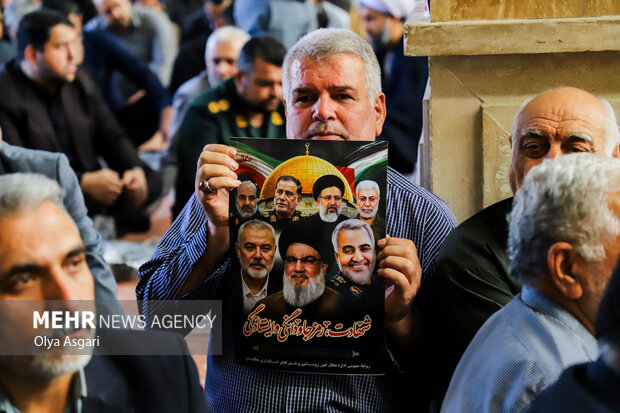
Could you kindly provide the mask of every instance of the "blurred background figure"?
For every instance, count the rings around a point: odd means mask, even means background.
[[[359,0],[361,25],[380,63],[382,72],[382,90],[386,96],[387,117],[379,139],[389,141],[390,150],[389,165],[404,175],[411,175],[414,171],[418,153],[418,147],[423,125],[422,104],[428,78],[428,57],[405,57],[403,52],[404,22],[414,9],[415,0]]]

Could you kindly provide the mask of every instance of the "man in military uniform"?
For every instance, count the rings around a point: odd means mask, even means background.
[[[362,220],[350,219],[338,224],[332,235],[332,242],[338,267],[340,272],[328,280],[327,285],[339,293],[348,300],[352,301],[355,309],[383,309],[381,298],[383,292],[382,283],[378,277],[373,271],[376,264],[375,241],[371,227]]]
[[[220,84],[199,94],[190,105],[180,127],[178,138],[178,164],[179,168],[176,185],[176,201],[172,211],[176,217],[194,191],[195,166],[205,145],[212,143],[229,144],[229,137],[281,138],[285,138],[284,111],[282,103],[282,82],[281,67],[286,50],[278,40],[269,37],[261,36],[250,39],[241,50],[238,62],[238,71],[235,76]]]
[[[344,221],[348,218],[341,214],[342,196],[344,193],[344,182],[337,175],[324,175],[315,181],[313,188],[313,196],[319,206],[319,211],[305,219],[309,222],[312,229],[320,234],[322,245],[330,245],[331,241],[332,233],[339,223]],[[336,270],[336,262],[333,255],[331,254],[325,259],[329,266],[328,270],[328,274],[333,274]]]
[[[264,219],[270,223],[276,230],[278,234],[283,230],[286,225],[292,222],[298,221],[302,215],[296,208],[301,201],[302,186],[300,181],[295,177],[288,175],[284,175],[279,177],[276,183],[276,188],[274,196],[274,209],[264,215]]]
[[[369,180],[365,180],[357,184],[356,193],[358,214],[356,218],[366,222],[372,229],[375,241],[385,237],[385,220],[381,217],[378,214],[380,199],[380,190],[378,185],[375,181]]]

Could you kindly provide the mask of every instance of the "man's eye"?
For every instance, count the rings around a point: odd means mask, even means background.
[[[348,100],[353,98],[350,95],[346,94],[337,94],[336,96],[335,94],[335,99],[340,100]]]
[[[522,145],[522,150],[528,158],[536,159],[541,158],[546,155],[549,150],[549,146],[548,143],[529,142]]]
[[[11,278],[7,286],[8,286],[9,290],[19,290],[27,288],[34,280],[34,275],[27,273],[22,274],[18,274]]]
[[[313,98],[312,96],[297,96],[295,99],[295,103],[308,103],[312,102]]]
[[[80,269],[82,265],[85,261],[85,256],[83,255],[79,255],[68,260],[67,264],[67,268],[71,271],[75,271]]]
[[[349,247],[344,247],[343,249],[343,253],[348,254],[352,254],[353,252],[353,248]]]
[[[574,153],[588,152],[592,152],[592,150],[590,147],[583,145],[575,145],[577,146],[572,146],[569,148],[569,152]]]

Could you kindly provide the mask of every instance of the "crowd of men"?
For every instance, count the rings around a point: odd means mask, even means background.
[[[546,90],[525,100],[515,115],[509,140],[513,151],[508,180],[514,196],[490,206],[458,225],[448,203],[412,181],[422,123],[422,101],[428,78],[428,59],[403,57],[403,22],[413,12],[414,0],[357,0],[356,4],[364,37],[350,31],[349,2],[314,0],[204,0],[196,10],[158,1],[96,0],[92,2],[12,0],[6,9],[12,29],[14,57],[0,67],[0,303],[19,300],[58,301],[69,312],[75,301],[106,300],[104,311],[118,312],[115,278],[102,256],[102,239],[90,219],[101,214],[113,217],[119,234],[148,228],[148,211],[174,186],[174,219],[151,259],[140,268],[136,293],[142,315],[152,317],[161,301],[222,300],[223,355],[209,355],[203,389],[182,337],[168,332],[100,331],[116,340],[160,340],[180,355],[0,354],[0,412],[184,411],[245,412],[299,411],[412,412],[618,411],[620,407],[620,268],[620,135],[614,110],[607,100],[570,86]],[[385,348],[374,356],[385,361],[385,375],[369,375],[290,372],[244,365],[234,358],[238,339],[233,316],[265,307],[264,315],[275,320],[300,307],[310,320],[344,316],[352,309],[384,302]],[[343,210],[347,181],[326,173],[303,189],[300,176],[282,175],[276,180],[270,210],[259,210],[261,184],[241,176],[230,137],[282,139],[388,141],[390,150],[386,185],[362,178],[351,189],[355,214]],[[20,313],[0,314],[2,341],[32,340],[32,331]],[[63,337],[90,336],[95,332],[86,328],[62,331]],[[306,198],[317,211],[307,216],[299,210]],[[154,151],[163,161],[147,162]]]

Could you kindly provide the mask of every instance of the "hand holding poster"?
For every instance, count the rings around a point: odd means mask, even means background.
[[[241,278],[243,310],[239,312],[237,359],[240,363],[275,369],[350,374],[379,374],[383,372],[384,322],[384,282],[376,273],[377,240],[385,237],[385,202],[380,198],[386,187],[387,145],[383,142],[268,141],[256,139],[236,139],[231,143],[238,151],[236,158],[240,165],[237,174],[242,183],[231,195],[230,218],[231,244]]]

